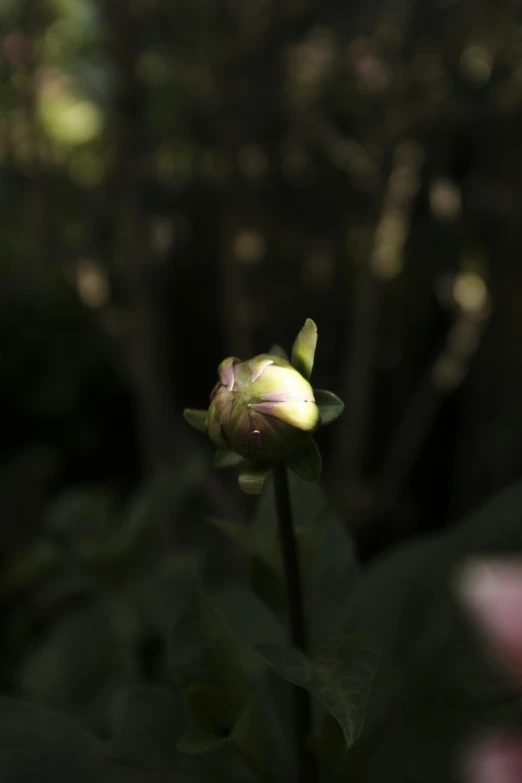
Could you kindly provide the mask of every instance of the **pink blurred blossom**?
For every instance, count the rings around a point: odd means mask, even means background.
[[[461,591],[464,599],[491,650],[509,673],[518,687],[522,688],[522,562],[489,561],[468,566],[461,581]],[[522,783],[522,733],[518,736],[492,737],[481,742],[471,753],[467,765],[467,780],[471,783]]]
[[[522,783],[522,737],[499,737],[487,739],[480,744],[470,755],[467,766],[467,776],[471,783]]]

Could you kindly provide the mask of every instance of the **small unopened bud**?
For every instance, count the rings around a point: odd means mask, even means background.
[[[319,389],[315,393],[308,381],[312,372],[317,341],[317,326],[308,318],[294,342],[290,363],[285,352],[276,344],[268,354],[261,354],[247,361],[242,361],[236,357],[228,357],[219,364],[218,371],[219,379],[211,392],[209,410],[186,409],[183,414],[188,423],[199,431],[206,432],[218,449],[214,461],[215,467],[229,467],[241,463],[239,483],[244,492],[259,494],[265,479],[276,461],[285,461],[292,471],[309,482],[319,479],[322,462],[318,448],[310,434],[320,424],[328,424],[340,415],[344,407],[342,401],[331,392]]]
[[[313,430],[319,422],[319,413],[312,388],[307,380],[285,360],[273,354],[261,354],[246,362],[240,362],[233,357],[223,361],[218,368],[220,380],[212,392],[208,420],[209,436],[218,448],[230,448],[252,463],[283,459],[294,451],[305,433]]]

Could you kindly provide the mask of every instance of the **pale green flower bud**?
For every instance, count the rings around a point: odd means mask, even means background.
[[[308,380],[312,371],[317,340],[317,327],[311,319],[307,319],[293,344],[291,364],[280,346],[274,346],[270,353],[259,355],[247,361],[242,361],[236,357],[228,357],[218,367],[219,380],[211,394],[209,411],[186,409],[184,413],[186,419],[197,431],[206,432],[218,449],[214,463],[219,467],[228,467],[243,461],[240,474],[240,486],[247,492],[260,492],[266,475],[275,461],[284,460],[293,471],[307,480],[317,480],[321,469],[321,458],[314,440],[310,435],[318,425],[330,423],[342,412],[343,404],[333,393],[322,390],[313,390]]]
[[[250,462],[269,461],[285,458],[295,450],[305,433],[313,430],[319,422],[319,413],[312,388],[308,381],[285,360],[276,355],[262,354],[242,363],[234,357],[224,360],[218,368],[220,380],[213,391],[208,416],[208,435],[219,449],[229,448],[240,454]]]

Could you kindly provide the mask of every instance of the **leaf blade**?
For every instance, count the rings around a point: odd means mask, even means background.
[[[289,468],[298,476],[308,482],[315,482],[319,480],[322,469],[322,458],[318,447],[313,437],[307,436],[303,446],[298,455],[287,462]]]
[[[184,409],[183,415],[188,424],[201,433],[206,433],[207,431],[208,410]]]
[[[291,359],[291,363],[295,369],[303,375],[306,379],[310,378],[312,372],[317,342],[317,327],[314,321],[308,318],[296,338],[292,348]]]
[[[314,389],[315,400],[320,412],[320,421],[321,425],[326,425],[336,420],[343,412],[345,407],[343,401],[336,395],[328,390]]]
[[[238,523],[232,523],[207,516],[206,521],[234,540],[240,543],[251,556],[257,558],[269,568],[282,576],[282,564],[280,551],[277,542],[271,537],[262,531],[256,529],[252,526]]]
[[[313,658],[308,658],[298,650],[277,648],[269,645],[257,646],[269,666],[273,668],[286,680],[309,691],[328,711],[336,720],[342,729],[347,749],[353,745],[361,733],[367,701],[377,666],[377,656],[373,650],[352,636],[333,637]]]
[[[238,479],[239,487],[245,494],[254,495],[260,495],[264,487],[266,480],[273,467],[264,465],[255,467],[247,463],[241,466]]]
[[[244,462],[244,458],[236,452],[226,449],[219,449],[214,453],[213,464],[216,469],[224,469],[234,467]]]
[[[287,352],[278,344],[274,344],[270,349],[268,353],[271,355],[277,356],[282,359],[288,362],[289,358]]]

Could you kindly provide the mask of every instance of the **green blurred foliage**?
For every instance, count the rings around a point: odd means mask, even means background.
[[[284,599],[277,589],[264,598],[258,582],[246,588],[243,573],[260,561],[280,587],[283,580],[278,560],[266,555],[277,545],[272,489],[269,483],[249,530],[263,531],[272,548],[256,547],[257,538],[240,537],[246,551],[225,579],[204,564],[217,554],[202,525],[197,544],[165,550],[164,524],[186,500],[186,492],[198,492],[203,473],[196,468],[185,475],[167,474],[140,493],[116,521],[109,496],[96,490],[70,493],[52,506],[46,524],[46,537],[2,569],[1,595],[10,620],[4,629],[3,672],[10,666],[13,698],[0,699],[0,757],[5,781],[16,783],[26,774],[44,782],[60,772],[62,780],[141,780],[213,780],[234,781],[284,781],[294,776],[292,723],[284,680],[306,687],[313,697],[316,733],[311,742],[319,762],[319,780],[404,781],[460,780],[460,765],[469,743],[486,730],[510,729],[520,721],[522,703],[496,662],[485,653],[455,597],[452,584],[459,570],[472,556],[521,552],[519,483],[450,530],[406,545],[363,569],[317,487],[294,476],[290,485],[303,557],[306,613],[313,636],[308,656],[287,647]],[[223,532],[237,538],[235,527],[222,525]]]

